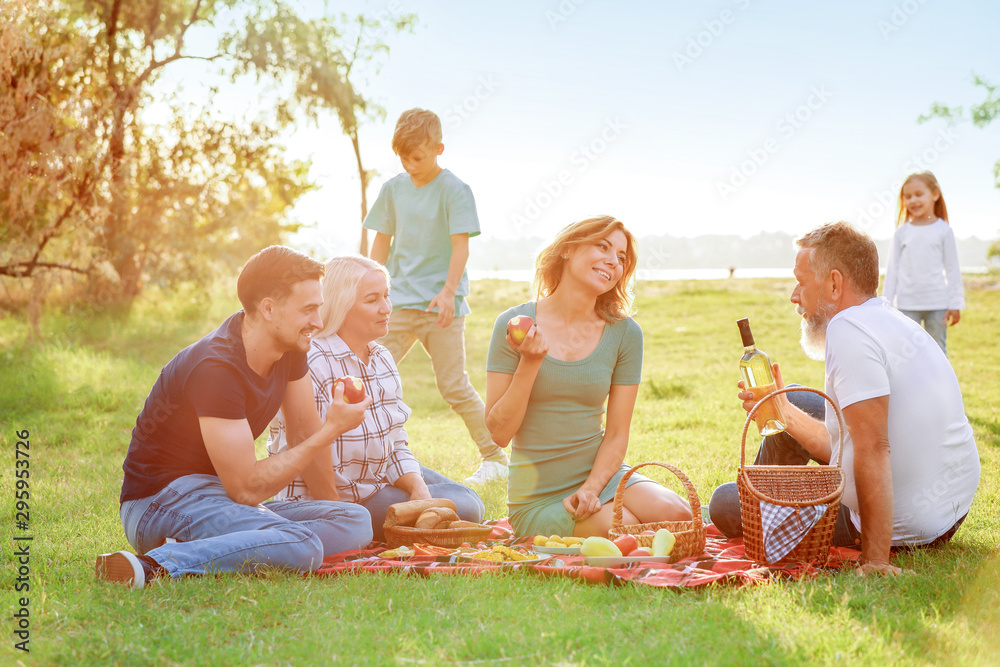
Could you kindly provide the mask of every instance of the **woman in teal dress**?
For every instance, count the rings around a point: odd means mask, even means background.
[[[536,263],[535,287],[537,300],[516,306],[501,314],[495,322],[487,362],[486,422],[495,442],[503,448],[513,441],[508,486],[508,506],[511,525],[518,535],[607,536],[612,520],[612,502],[619,481],[629,468],[624,462],[628,446],[630,424],[641,378],[642,330],[630,316],[633,311],[633,277],[636,267],[636,241],[623,223],[608,215],[570,224],[540,254]],[[635,473],[623,495],[623,523],[627,524],[691,520],[690,504],[676,493]],[[517,315],[532,317],[534,324],[522,342],[516,343],[507,333],[508,320]]]

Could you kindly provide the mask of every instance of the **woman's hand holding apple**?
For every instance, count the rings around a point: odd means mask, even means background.
[[[523,357],[535,360],[542,360],[548,353],[549,346],[545,337],[539,329],[537,325],[532,325],[519,343],[514,337],[513,339],[512,332],[509,327],[505,340],[512,349]]]

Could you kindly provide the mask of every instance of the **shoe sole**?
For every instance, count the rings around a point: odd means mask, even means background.
[[[135,589],[143,588],[145,581],[145,575],[141,565],[137,559],[127,557],[123,551],[99,555],[95,564],[95,573],[98,579],[111,582],[124,583]]]
[[[467,478],[463,481],[466,485],[475,486],[480,486],[488,484],[494,482],[499,482],[506,481],[507,477],[498,476],[494,476],[486,480],[480,480],[471,478]]]

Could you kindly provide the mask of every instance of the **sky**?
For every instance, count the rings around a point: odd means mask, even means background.
[[[917,123],[933,102],[969,106],[984,100],[986,91],[973,85],[973,74],[1000,85],[1000,50],[996,41],[1000,2],[919,0],[818,2],[779,0],[720,0],[716,2],[564,0],[485,2],[390,0],[332,2],[333,9],[386,15],[418,14],[415,31],[389,36],[390,54],[358,84],[362,92],[387,110],[386,120],[367,124],[360,135],[364,164],[379,171],[368,193],[371,203],[382,183],[402,170],[390,146],[393,125],[402,111],[417,106],[436,111],[443,121],[445,151],[438,162],[470,185],[476,198],[484,238],[550,237],[567,223],[597,214],[614,214],[638,235],[751,234],[780,231],[797,235],[827,221],[845,219],[879,239],[892,236],[899,187],[906,174],[930,168],[939,179],[956,237],[1000,237],[1000,191],[994,187],[993,166],[1000,157],[1000,121],[986,128],[936,119]],[[319,187],[297,204],[294,216],[310,228],[295,239],[330,254],[355,250],[359,236],[359,184],[352,150],[333,115],[318,127],[303,127],[286,138],[290,155],[313,160],[312,176]],[[259,97],[238,85],[211,100],[221,113],[245,114]],[[304,12],[320,11],[321,2],[299,2]]]

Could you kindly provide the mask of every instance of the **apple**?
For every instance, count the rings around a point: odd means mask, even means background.
[[[619,537],[613,541],[613,542],[623,554],[627,554],[639,548],[639,544],[637,538],[633,535],[627,534]]]
[[[533,324],[532,318],[525,316],[515,316],[508,322],[508,333],[515,343],[519,344],[523,342],[528,332]]]
[[[344,376],[334,381],[334,390],[337,383],[344,383],[344,390],[343,397],[344,401],[350,404],[355,404],[363,401],[366,395],[365,389],[363,383],[359,378],[352,376]]]
[[[652,555],[648,548],[640,547],[626,554],[628,557],[639,558],[648,558]]]

